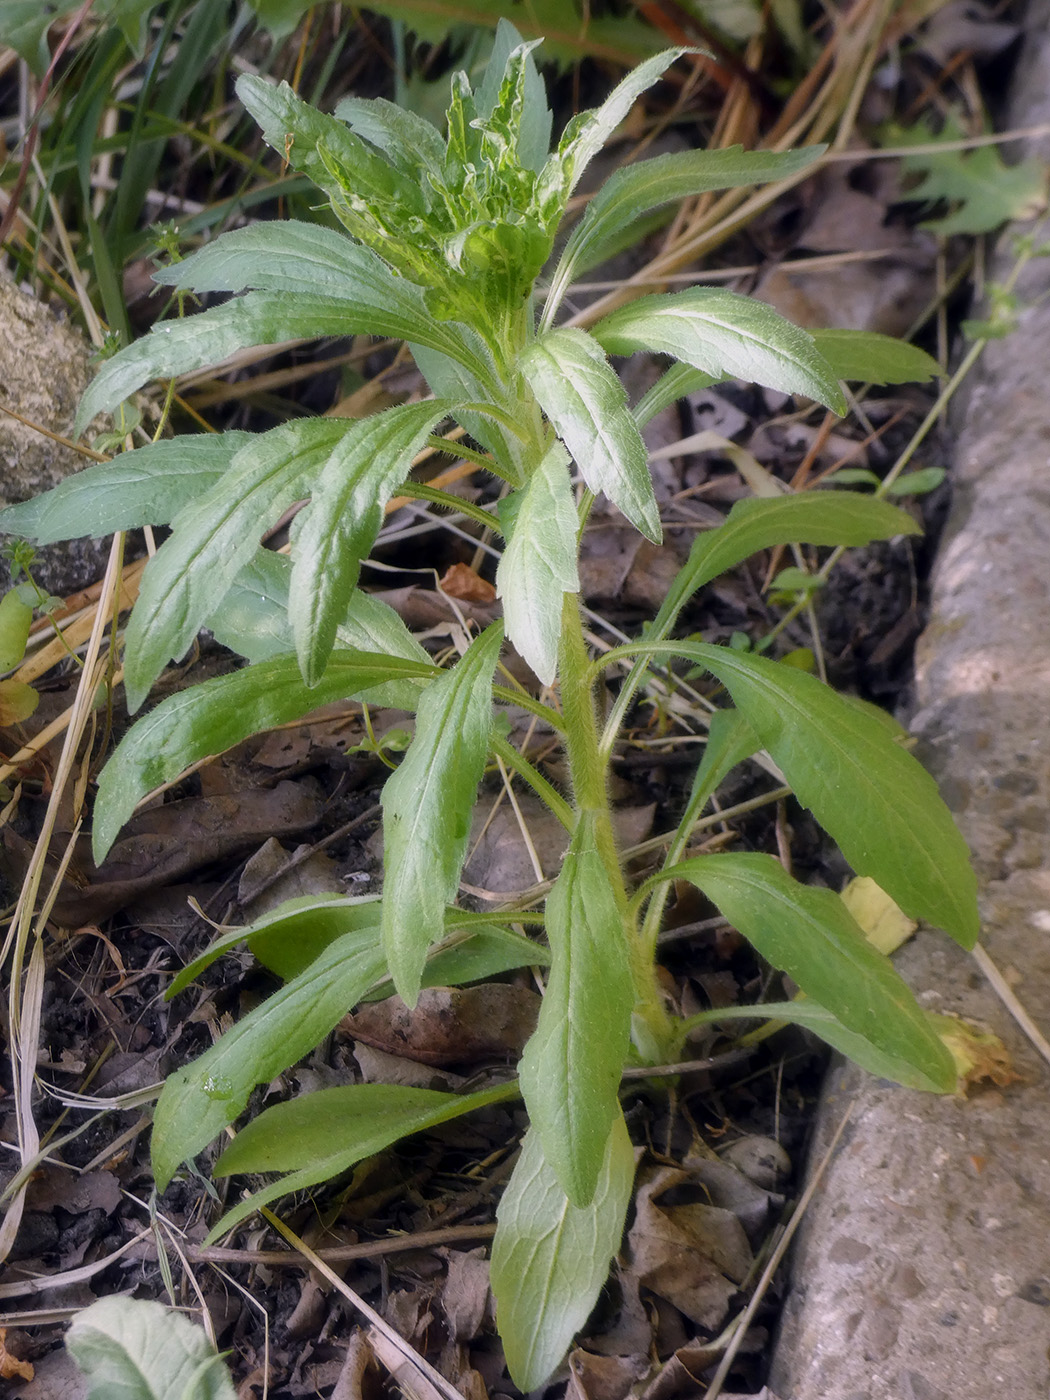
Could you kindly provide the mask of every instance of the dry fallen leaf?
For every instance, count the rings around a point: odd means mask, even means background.
[[[0,1327],[0,1379],[10,1379],[17,1377],[31,1382],[34,1377],[34,1369],[31,1363],[14,1357],[7,1349],[6,1344],[7,1329]]]
[[[466,564],[458,563],[451,566],[442,577],[440,581],[441,590],[446,594],[458,600],[482,603],[491,603],[496,598],[496,590],[493,584],[479,576],[475,570]]]
[[[693,1185],[691,1174],[674,1168],[659,1168],[645,1179],[637,1194],[636,1218],[628,1236],[631,1266],[643,1286],[667,1301],[698,1325],[713,1331],[724,1325],[730,1302],[754,1261],[751,1248],[739,1219],[729,1211],[700,1203],[659,1206],[659,1197],[673,1188]]]
[[[354,1015],[345,1017],[341,1027],[347,1034],[379,1049],[433,1066],[469,1063],[494,1058],[517,1058],[535,1028],[540,1002],[539,995],[527,988],[495,982],[467,988],[431,988],[421,991],[415,1009],[410,1009],[396,995],[379,1002],[362,1006]]]
[[[945,1014],[933,1016],[935,1029],[952,1054],[959,1078],[957,1092],[964,1095],[977,1083],[989,1081],[1002,1088],[1023,1078],[1014,1071],[1010,1052],[998,1035],[958,1016]]]

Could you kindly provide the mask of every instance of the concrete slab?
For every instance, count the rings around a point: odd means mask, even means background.
[[[793,1282],[769,1386],[783,1400],[1048,1400],[1050,1389],[1050,1067],[1034,1053],[971,959],[940,936],[925,933],[900,955],[899,966],[930,1006],[984,1021],[1004,1037],[1022,1080],[960,1101],[903,1091],[839,1064],[828,1077],[812,1160],[819,1160],[849,1105],[851,1119],[800,1233],[793,1264]],[[932,615],[917,656],[918,711],[912,721],[923,759],[935,774],[971,846],[981,885],[984,945],[1043,1031],[1050,1028],[1050,335],[1050,259],[1031,263],[1019,288],[1024,309],[1016,333],[989,346],[961,408],[953,508],[934,577]],[[1050,0],[1035,0],[1029,10],[1027,42],[1011,105],[1010,124],[1021,128],[1050,120]],[[1001,238],[997,275],[1003,278],[1011,265],[1014,229]],[[1028,147],[1050,159],[1050,142]]]

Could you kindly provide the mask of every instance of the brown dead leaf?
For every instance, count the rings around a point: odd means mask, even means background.
[[[273,835],[293,834],[311,828],[319,821],[323,806],[322,790],[312,778],[280,782],[271,789],[258,789],[207,798],[186,798],[149,809],[134,816],[102,866],[96,869],[85,852],[78,852],[81,887],[67,881],[52,913],[56,923],[76,928],[110,915],[150,889],[181,880],[188,872],[223,859]]]
[[[453,1341],[464,1345],[474,1340],[480,1332],[489,1308],[489,1265],[485,1249],[480,1247],[471,1251],[443,1250],[447,1260],[447,1273],[439,1298]]]
[[[340,877],[337,863],[324,851],[299,846],[290,853],[275,837],[270,837],[245,864],[239,880],[237,898],[243,912],[254,921],[287,900],[295,897],[345,893],[345,886]],[[289,865],[299,856],[298,863]]]
[[[698,1325],[713,1331],[723,1326],[730,1302],[751,1266],[754,1257],[742,1225],[733,1212],[702,1204],[659,1204],[659,1198],[676,1187],[694,1186],[690,1173],[671,1168],[660,1168],[650,1173],[637,1194],[636,1220],[628,1236],[631,1266],[642,1286],[668,1301]]]
[[[490,893],[506,895],[529,888],[536,883],[536,873],[517,818],[509,803],[504,801],[492,815],[490,806],[480,806],[475,817],[471,851],[463,870],[463,878],[471,886]],[[545,805],[530,792],[517,794],[517,805],[542,870],[546,876],[553,876],[559,868],[568,843],[568,835],[563,825]],[[636,845],[649,835],[655,813],[655,804],[623,806],[614,810],[613,817],[618,839],[623,846]]]
[[[486,604],[494,602],[496,595],[496,590],[493,584],[479,576],[475,570],[465,563],[456,563],[449,568],[440,580],[440,588],[446,594],[458,600]]]
[[[996,1033],[973,1022],[952,1014],[931,1015],[935,1030],[952,1054],[958,1075],[958,1092],[964,1096],[977,1084],[988,1081],[1002,1088],[1023,1079],[1015,1070],[1009,1050]]]
[[[645,1377],[649,1369],[648,1357],[643,1355],[624,1356],[616,1355],[599,1355],[577,1347],[569,1356],[569,1380],[565,1400],[625,1400],[633,1385]]]
[[[687,1159],[687,1164],[693,1178],[706,1192],[711,1205],[730,1211],[739,1219],[753,1247],[757,1247],[763,1240],[769,1228],[773,1211],[783,1206],[785,1197],[758,1185],[732,1164],[717,1158]]]
[[[539,996],[528,988],[496,983],[464,988],[431,988],[421,991],[415,1009],[411,1009],[396,995],[363,1007],[342,1022],[342,1031],[382,1050],[434,1066],[472,1063],[493,1058],[516,1058],[535,1028],[540,1002]]]
[[[34,1380],[34,1369],[31,1363],[20,1359],[12,1355],[6,1348],[7,1328],[0,1328],[0,1379],[11,1379],[16,1377],[29,1381]]]

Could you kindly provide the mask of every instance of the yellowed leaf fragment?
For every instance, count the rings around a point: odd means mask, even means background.
[[[885,955],[892,954],[913,934],[917,926],[916,922],[908,918],[887,893],[870,877],[856,877],[848,883],[841,893],[841,897],[850,913],[865,933],[869,942]]]

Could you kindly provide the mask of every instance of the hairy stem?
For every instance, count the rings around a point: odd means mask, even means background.
[[[635,992],[634,1035],[637,1050],[651,1063],[662,1063],[676,1035],[673,1022],[663,1001],[651,953],[628,912],[627,892],[615,839],[606,780],[606,764],[599,749],[599,732],[595,701],[595,685],[585,642],[582,621],[576,596],[566,594],[563,607],[560,654],[560,677],[566,749],[577,811],[592,812],[598,849],[625,925]]]

